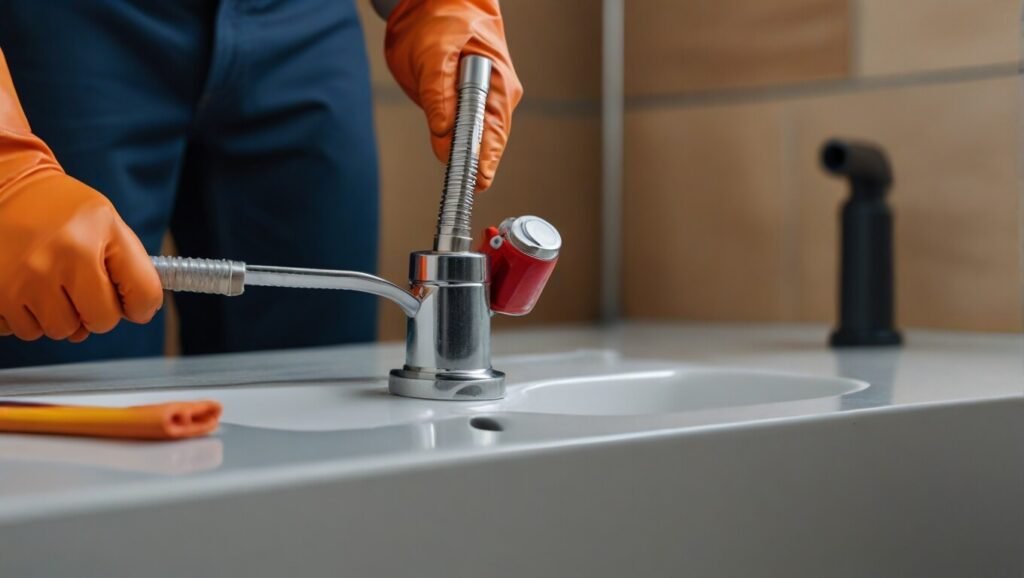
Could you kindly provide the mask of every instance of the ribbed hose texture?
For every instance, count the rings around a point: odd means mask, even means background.
[[[237,261],[160,256],[151,257],[164,289],[174,291],[201,293],[233,296],[241,294],[244,286],[245,263]]]
[[[474,85],[460,89],[457,112],[449,161],[446,171],[443,194],[440,207],[438,226],[438,237],[449,236],[472,239],[471,218],[478,171],[480,144],[482,135],[487,93]]]

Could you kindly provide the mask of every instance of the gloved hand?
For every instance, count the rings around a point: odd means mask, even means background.
[[[471,54],[486,56],[493,61],[492,83],[487,105],[477,184],[478,191],[490,187],[508,139],[512,114],[522,97],[523,89],[513,67],[505,38],[502,19],[497,0],[402,0],[388,17],[385,47],[386,60],[393,75],[408,96],[425,111],[432,136],[434,154],[443,162],[447,162],[454,123],[457,98],[457,75],[460,56]]]
[[[140,324],[149,321],[162,304],[163,294],[159,278],[143,246],[105,196],[65,174],[47,146],[31,132],[16,95],[3,55],[0,51],[0,335],[14,335],[25,340],[34,340],[44,335],[54,339],[84,340],[89,334],[109,332],[123,317]]]

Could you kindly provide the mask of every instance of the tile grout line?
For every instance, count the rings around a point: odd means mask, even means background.
[[[526,97],[516,109],[516,113],[538,114],[544,116],[600,117],[601,113],[601,98],[536,98]],[[372,89],[374,103],[385,105],[408,105],[414,107],[416,106],[398,87],[389,85],[374,85]]]
[[[899,74],[815,81],[742,90],[729,90],[626,97],[626,110],[646,110],[666,108],[682,108],[714,105],[743,104],[844,94],[876,90],[983,81],[1018,76],[1022,71],[1022,62],[1016,61],[980,66]]]
[[[715,105],[747,104],[801,98],[808,98],[896,88],[907,88],[999,79],[1020,75],[1024,68],[1021,62],[1008,62],[988,65],[901,74],[824,80],[756,88],[641,96],[626,96],[625,111],[685,108]],[[601,116],[601,98],[584,98],[527,98],[518,106],[517,113],[545,116],[563,116],[585,118],[597,118]],[[373,89],[374,103],[381,105],[413,105],[399,88],[385,84],[374,84]],[[852,57],[851,68],[860,68],[856,57]]]

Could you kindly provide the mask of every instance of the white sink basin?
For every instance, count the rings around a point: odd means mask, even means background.
[[[528,385],[515,390],[499,405],[501,409],[522,412],[595,416],[669,414],[723,408],[835,398],[864,389],[868,384],[852,380],[735,370],[680,367],[678,368],[555,380]]]
[[[171,388],[93,393],[45,395],[13,398],[18,400],[81,405],[130,406],[177,400],[213,399],[223,403],[223,423],[265,429],[317,432],[356,430],[399,426],[428,428],[430,440],[440,423],[452,444],[481,444],[478,430],[504,431],[504,441],[563,438],[694,424],[735,421],[838,410],[840,397],[866,388],[868,384],[849,379],[710,368],[655,361],[625,360],[593,352],[585,355],[547,356],[509,360],[503,367],[511,375],[507,397],[501,401],[471,402],[430,401],[389,396],[384,378],[354,378],[291,384]],[[495,443],[493,436],[485,438],[488,444]]]

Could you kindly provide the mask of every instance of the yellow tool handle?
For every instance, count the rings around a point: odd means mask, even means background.
[[[159,440],[183,439],[205,435],[217,429],[222,407],[217,401],[185,401],[119,408],[113,407],[102,407],[18,404],[0,404],[0,432],[50,434],[115,438]]]

